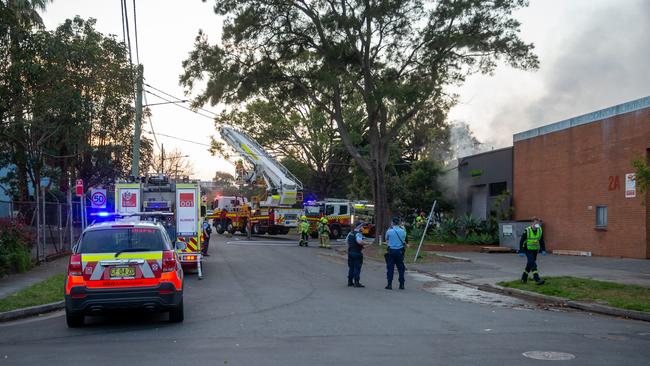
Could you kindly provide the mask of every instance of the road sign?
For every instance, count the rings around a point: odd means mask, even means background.
[[[83,196],[84,194],[84,189],[83,180],[81,179],[77,179],[76,182],[76,195],[79,196]]]
[[[40,180],[40,186],[44,187],[49,185],[50,183],[50,178],[48,177],[42,177]]]
[[[93,188],[91,191],[91,196],[92,208],[95,208],[102,209],[106,208],[106,189],[97,189]]]

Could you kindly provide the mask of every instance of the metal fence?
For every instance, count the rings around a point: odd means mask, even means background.
[[[33,201],[26,202],[12,201],[0,201],[0,218],[7,218],[14,219],[22,223],[32,239],[30,246],[33,260],[43,262],[54,255],[69,252],[81,233],[81,221],[80,202],[72,202],[72,207],[66,203],[47,202],[38,204]]]

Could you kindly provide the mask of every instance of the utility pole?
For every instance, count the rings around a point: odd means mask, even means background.
[[[133,140],[132,163],[131,175],[134,177],[139,177],[140,146],[141,130],[141,123],[143,111],[142,98],[143,86],[143,66],[138,64],[136,74],[136,87],[135,110],[135,124]]]
[[[165,168],[164,163],[165,157],[164,144],[161,144],[161,168],[159,173],[162,175],[164,175],[165,171],[164,172]]]

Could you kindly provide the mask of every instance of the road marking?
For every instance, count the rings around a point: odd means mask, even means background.
[[[569,360],[575,359],[575,355],[569,353],[549,351],[529,351],[523,353],[523,356],[533,359],[540,360],[558,361]]]

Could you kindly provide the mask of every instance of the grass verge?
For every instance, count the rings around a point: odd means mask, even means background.
[[[53,276],[43,281],[15,293],[4,298],[0,299],[0,312],[4,312],[22,308],[50,303],[63,300],[63,289],[66,273],[62,273]]]
[[[640,286],[620,284],[609,282],[565,276],[561,277],[545,277],[546,284],[539,286],[530,280],[527,284],[523,284],[519,281],[502,282],[498,283],[501,286],[513,288],[574,300],[590,302],[595,302],[614,307],[631,310],[650,312],[650,288]]]

